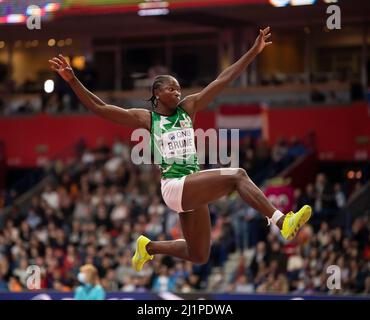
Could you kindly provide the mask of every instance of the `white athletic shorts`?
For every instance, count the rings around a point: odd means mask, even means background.
[[[177,212],[177,213],[184,212],[182,208],[182,198],[184,183],[186,176],[184,176],[180,178],[162,179],[161,182],[161,188],[162,196],[167,206],[171,209]]]
[[[178,213],[185,212],[182,208],[182,198],[184,183],[186,176],[179,178],[161,179],[161,188],[162,196],[167,206],[171,209]],[[238,168],[217,168],[213,169],[204,170],[201,172],[210,171],[220,171],[220,174],[229,175],[237,174]],[[187,212],[193,211],[195,210],[187,210]]]

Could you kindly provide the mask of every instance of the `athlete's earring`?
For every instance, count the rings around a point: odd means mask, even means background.
[[[159,98],[157,95],[156,97],[157,101]]]

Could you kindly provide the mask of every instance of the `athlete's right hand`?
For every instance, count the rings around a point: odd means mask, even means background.
[[[50,60],[49,61],[52,70],[57,72],[64,80],[68,82],[74,79],[75,76],[72,68],[63,55],[59,54],[59,56],[54,58]]]

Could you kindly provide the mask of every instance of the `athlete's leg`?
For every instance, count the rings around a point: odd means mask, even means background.
[[[149,242],[146,248],[148,253],[151,255],[158,254],[164,254],[176,257],[193,262],[194,263],[203,264],[207,262],[209,257],[210,249],[211,226],[208,205],[203,205],[191,212],[179,213],[182,231],[185,239],[182,239],[170,241],[153,241]]]
[[[141,264],[145,263],[152,256],[148,257],[145,255],[166,254],[197,263],[204,263],[208,260],[210,248],[210,235],[211,229],[208,208],[208,204],[233,191],[237,190],[243,200],[259,212],[269,218],[273,216],[277,210],[268,200],[263,193],[252,181],[248,176],[244,169],[219,169],[217,170],[207,170],[188,175],[185,180],[182,197],[182,207],[184,211],[193,210],[192,212],[180,213],[180,220],[185,240],[163,241],[157,242],[146,239],[145,242],[146,249],[138,250],[144,252],[144,260],[140,261]],[[305,206],[295,214],[291,213],[280,218],[276,223],[282,230],[282,235],[287,239],[292,239],[301,226],[307,222],[311,215],[311,207]]]
[[[289,240],[293,239],[300,228],[310,219],[312,212],[311,207],[306,205],[295,213],[290,212],[285,215],[276,209],[269,201],[263,193],[252,181],[244,169],[229,169],[207,170],[192,174],[186,177],[184,184],[182,200],[182,206],[183,210],[190,210],[216,200],[222,196],[226,195],[232,191],[237,190],[242,199],[259,212],[268,218],[281,229],[281,233],[284,238]]]
[[[218,199],[223,196],[228,194],[236,190],[244,201],[256,210],[270,219],[277,209],[271,204],[264,194],[253,182],[249,177],[244,169],[224,168],[226,169],[205,170],[187,176],[185,180],[182,199],[182,208],[185,210],[190,210],[209,203]]]

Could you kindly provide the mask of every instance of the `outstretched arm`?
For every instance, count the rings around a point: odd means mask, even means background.
[[[81,82],[77,78],[74,73],[73,70],[65,58],[61,54],[59,56],[49,60],[52,70],[56,71],[70,86],[83,105],[91,111],[101,117],[119,124],[136,128],[143,128],[150,129],[150,112],[144,109],[126,109],[107,104],[83,86]]]
[[[240,76],[245,69],[265,47],[273,43],[266,40],[271,36],[270,27],[268,27],[263,30],[261,30],[252,48],[239,59],[239,60],[222,71],[218,77],[200,92],[189,96],[185,98],[183,103],[184,107],[189,114],[194,115],[198,111],[205,109],[208,105],[227,85]]]

